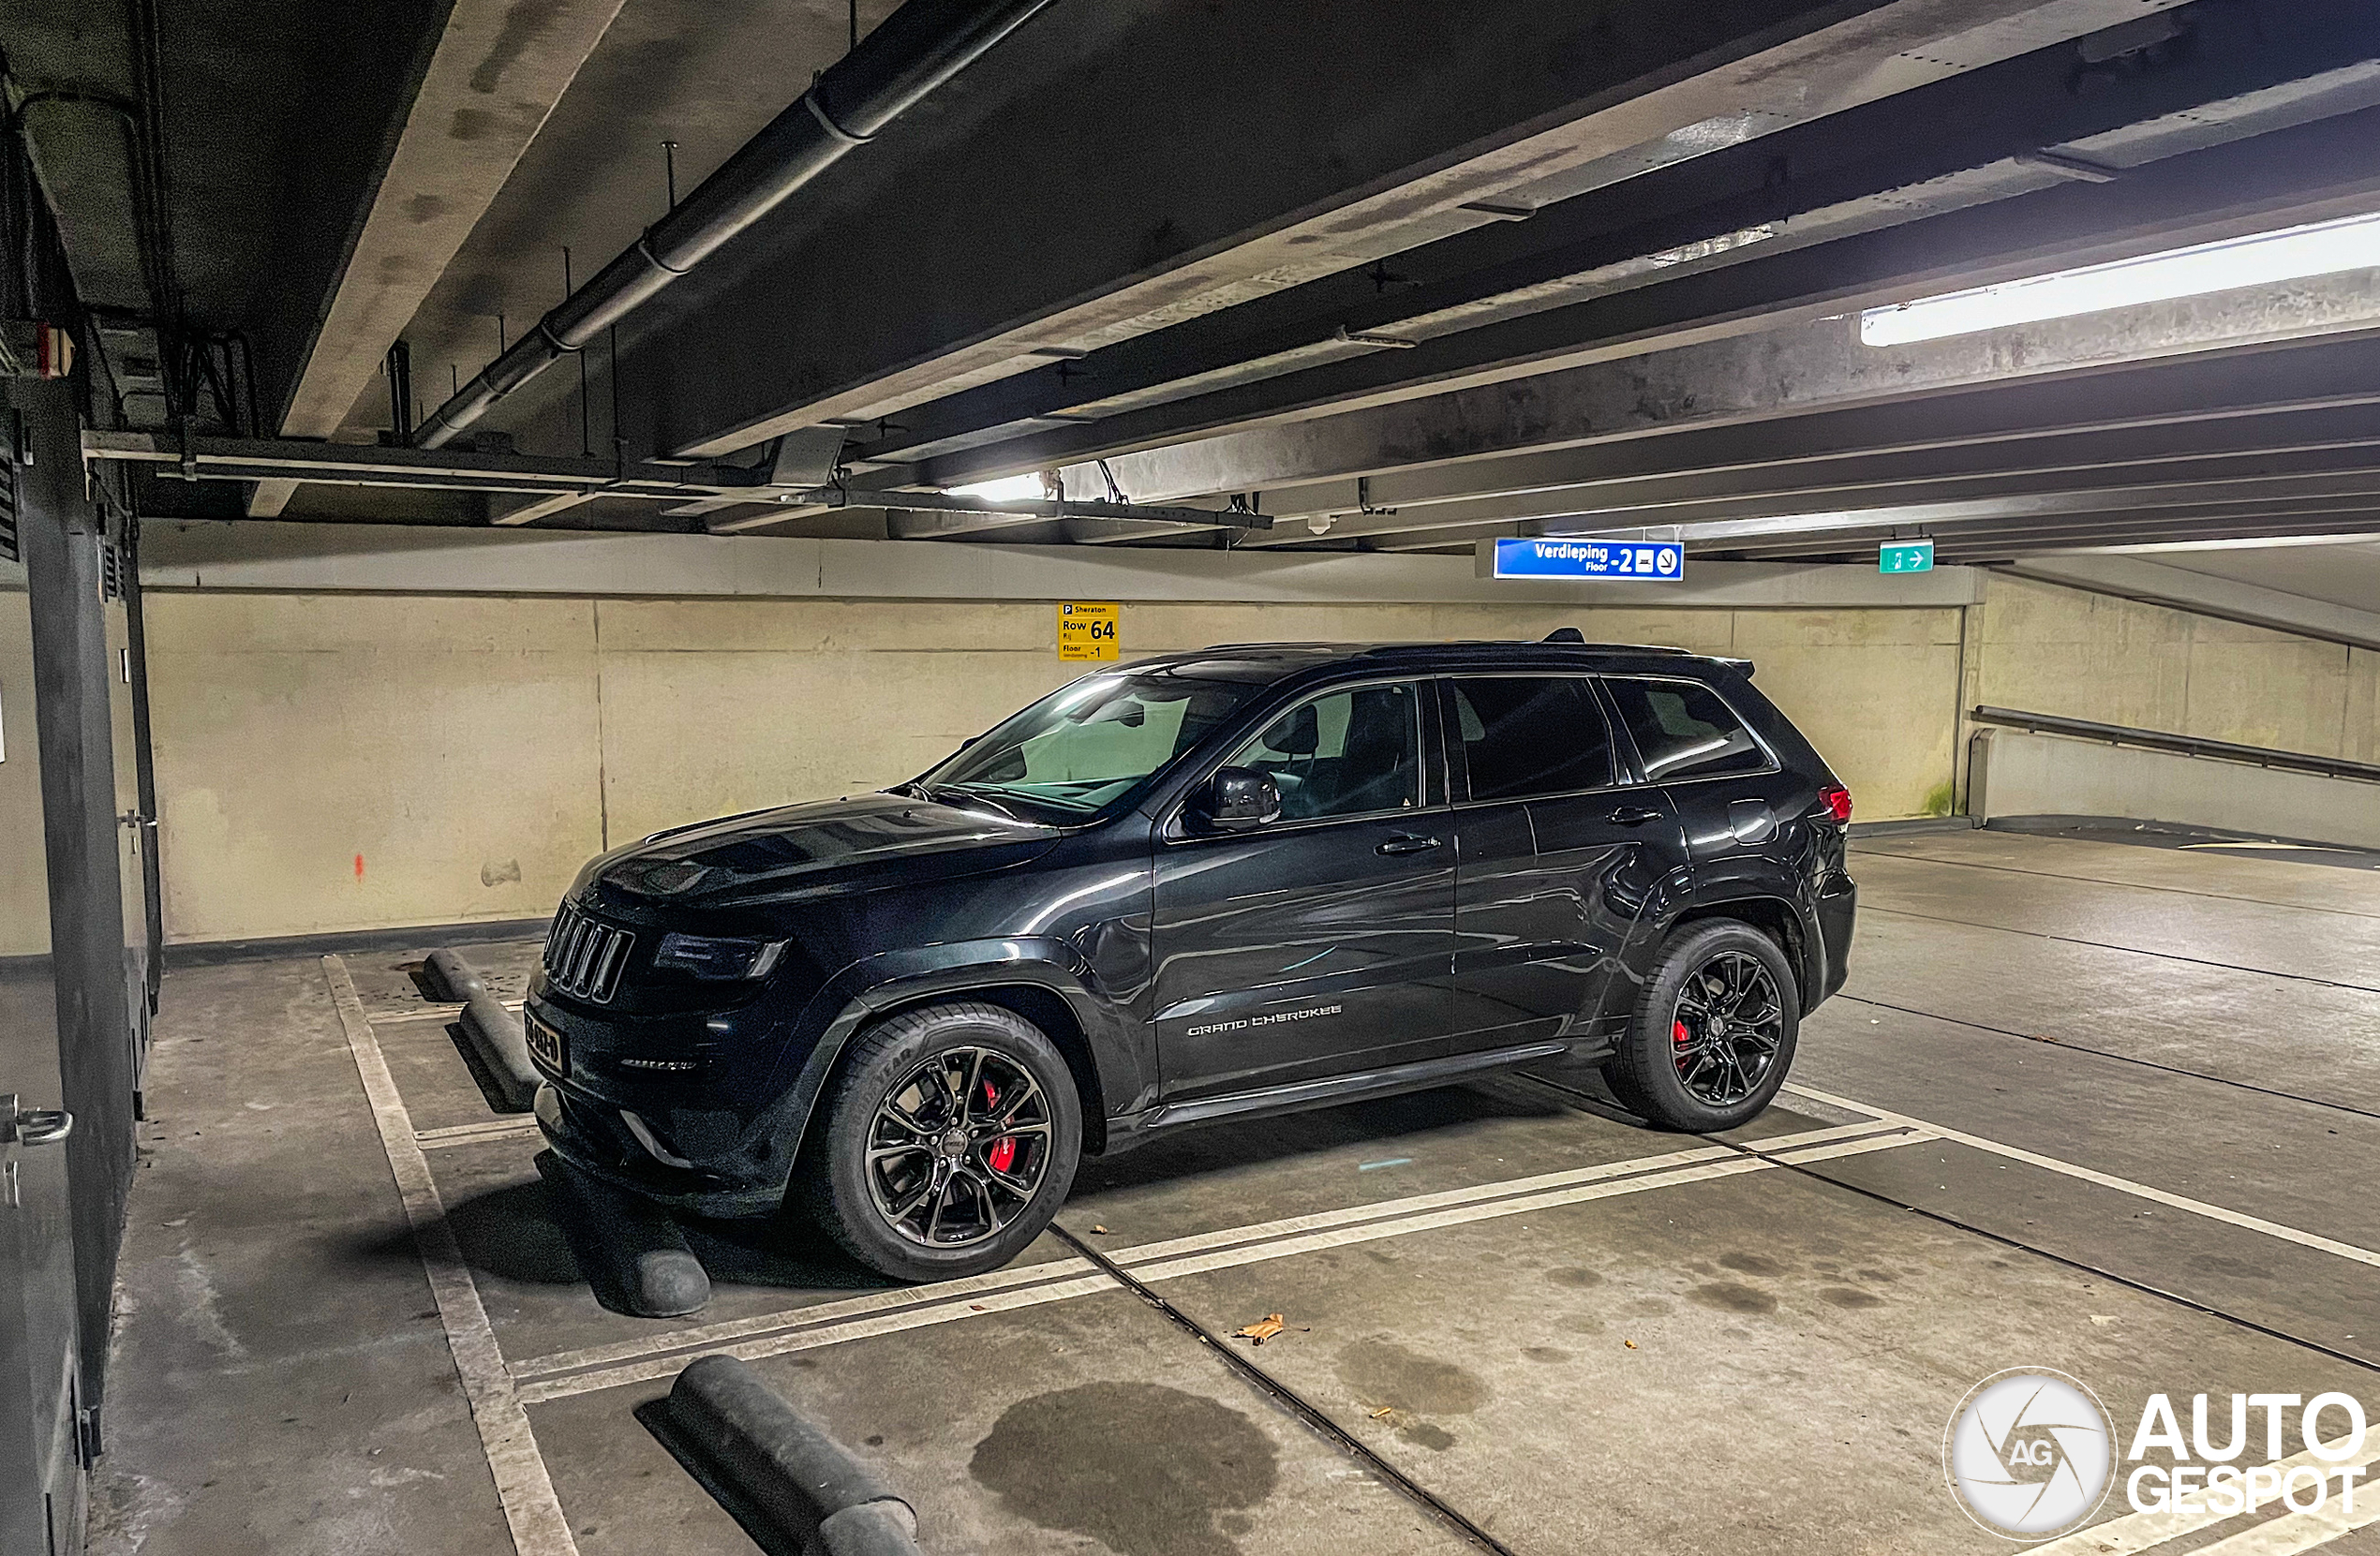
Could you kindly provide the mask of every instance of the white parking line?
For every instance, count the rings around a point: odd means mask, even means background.
[[[344,963],[337,955],[324,955],[321,964],[432,1292],[460,1382],[480,1437],[517,1556],[576,1556],[577,1549],[475,1285],[460,1253],[428,1163]]]
[[[1771,1153],[1779,1161],[1797,1165],[1854,1155],[1900,1145],[1921,1143],[1941,1138],[1929,1130],[1912,1129]]]
[[[1123,1288],[1102,1271],[1048,1284],[983,1294],[975,1302],[954,1298],[928,1305],[689,1352],[683,1350],[600,1372],[549,1378],[521,1385],[519,1397],[526,1405],[597,1390],[672,1377],[697,1356],[723,1352],[748,1361],[889,1333],[899,1332]]]
[[[878,1291],[852,1298],[676,1330],[639,1339],[547,1355],[514,1363],[512,1370],[515,1379],[533,1379],[635,1360],[663,1351],[694,1351],[796,1328],[820,1326],[893,1309],[926,1306],[1091,1272],[1095,1268],[1088,1260],[1077,1257],[1034,1264],[1010,1266],[974,1277]]]
[[[1931,1137],[1870,1120],[1781,1138],[1806,1143],[1775,1161],[1713,1146],[1391,1200],[1122,1248],[1108,1255],[1137,1280],[1151,1282],[1535,1211],[1774,1169],[1799,1149],[1843,1154],[1897,1148]],[[671,1376],[695,1356],[716,1349],[749,1360],[1117,1289],[1118,1282],[1081,1259],[1003,1269],[972,1279],[877,1293],[845,1301],[522,1361],[513,1369],[526,1404]],[[1862,1131],[1867,1139],[1840,1138]]]
[[[534,1119],[505,1117],[482,1122],[421,1131],[414,1136],[416,1144],[425,1149],[508,1139],[538,1137],[542,1133]]]
[[[457,1001],[429,1002],[424,1006],[390,1012],[366,1013],[368,1019],[376,1026],[397,1024],[436,1018],[450,1023],[457,1020],[464,1006]],[[525,1000],[501,1000],[505,1009],[515,1012],[523,1010]]]
[[[2295,1556],[2380,1520],[2380,1491],[2367,1491],[2352,1514],[2346,1511],[2341,1499],[2333,1494],[2317,1510],[2292,1512],[2257,1527],[2199,1549],[2193,1556]]]
[[[2192,1507],[2128,1514],[2029,1549],[2024,1556],[2136,1556],[2238,1517],[2246,1517],[2280,1500],[2278,1489],[2267,1494],[2259,1490],[2239,1514],[2217,1516],[2197,1498]],[[2310,1549],[2380,1518],[2380,1489],[2358,1486],[2354,1521],[2342,1524],[2331,1518],[2337,1500],[2335,1492],[2320,1511],[2290,1514],[2194,1551],[2191,1556],[2279,1556]],[[2296,1468],[2313,1466],[2331,1470],[2366,1467],[2380,1459],[2380,1430],[2367,1435],[2365,1449],[2351,1458],[2329,1462],[2309,1450],[2268,1465],[2283,1477]],[[2268,1535],[2284,1540],[2303,1532],[2316,1532],[2318,1536],[2299,1544],[2237,1544]],[[2278,1534],[2300,1519],[2329,1521],[2328,1532],[2320,1532],[2316,1523],[2300,1524],[2289,1534]],[[2326,1449],[2336,1448],[2343,1439],[2325,1443]]]
[[[1139,1281],[1152,1282],[1315,1252],[1590,1201],[1770,1169],[1774,1163],[1732,1153],[1724,1158],[1659,1173],[1584,1183],[1554,1191],[1457,1207],[1154,1263],[1124,1267]]]
[[[1922,1130],[1941,1138],[2210,1219],[2373,1267],[2380,1267],[2380,1252],[2259,1218],[2054,1158],[1793,1083],[1787,1083],[1783,1089],[1814,1101],[1875,1114],[1878,1118]]]

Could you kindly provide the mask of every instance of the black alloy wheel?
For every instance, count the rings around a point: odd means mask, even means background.
[[[1629,1025],[1603,1069],[1605,1079],[1623,1104],[1659,1127],[1703,1134],[1743,1125],[1765,1108],[1784,1084],[1796,1045],[1800,1010],[1798,983],[1778,941],[1744,920],[1711,918],[1689,923],[1675,930],[1653,960]]]
[[[1051,1125],[1048,1101],[1038,1083],[1019,1062],[989,1048],[964,1046],[944,1050],[918,1065],[891,1089],[879,1105],[868,1137],[868,1181],[874,1207],[897,1235],[928,1248],[961,1248],[992,1238],[1033,1203],[1049,1163]]]
[[[799,1149],[788,1197],[851,1255],[880,1274],[909,1282],[958,1278],[995,1269],[1024,1251],[1048,1223],[1071,1187],[1082,1140],[1082,1097],[1066,1060],[1042,1030],[1008,1008],[973,1000],[955,1000],[900,1012],[855,1035],[840,1055]]]
[[[1674,1064],[1683,1088],[1696,1099],[1714,1107],[1728,1107],[1752,1095],[1775,1060],[1783,1037],[1783,1006],[1775,978],[1757,956],[1733,948],[1716,953],[1684,977],[1674,1001],[1671,1032]]]

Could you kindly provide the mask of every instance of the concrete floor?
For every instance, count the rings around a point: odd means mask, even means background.
[[[1182,1137],[1084,1170],[1059,1224],[1120,1263],[1170,1314],[1045,1236],[1021,1267],[962,1288],[890,1292],[795,1226],[697,1227],[716,1299],[692,1321],[637,1321],[599,1307],[550,1218],[528,1130],[498,1127],[398,956],[345,957],[364,1023],[352,1045],[320,958],[254,961],[170,975],[129,1242],[95,1551],[161,1556],[508,1550],[508,1504],[529,1555],[744,1551],[752,1547],[634,1416],[695,1354],[734,1349],[912,1491],[929,1551],[1170,1556],[1476,1549],[1435,1510],[1220,1360],[1182,1322],[1220,1334],[1276,1311],[1297,1328],[1242,1355],[1391,1467],[1514,1552],[1985,1552],[2010,1547],[1969,1522],[1944,1487],[1941,1452],[1950,1412],[1976,1381],[2011,1365],[2057,1367],[2089,1383],[2127,1438],[2149,1394],[2242,1393],[2345,1391],[2380,1405],[2380,874],[2236,854],[1948,830],[1864,838],[1857,852],[1864,910],[1849,990],[1806,1023],[1792,1091],[1744,1134],[1761,1158],[1643,1130],[1600,1101],[1593,1076],[1557,1072]],[[2380,1551],[2380,1522],[2343,1532],[2267,1513],[2161,1539],[2134,1518],[2058,1550],[2267,1555]],[[359,1074],[359,1048],[382,1056],[401,1104],[398,1157],[419,1148],[465,1276],[434,1293]],[[501,1499],[482,1430],[525,1411],[536,1455],[509,1458]],[[1785,1136],[1866,1121],[1864,1149],[1780,1148]],[[473,952],[517,992],[533,943]],[[491,1332],[502,1362],[457,1368]]]

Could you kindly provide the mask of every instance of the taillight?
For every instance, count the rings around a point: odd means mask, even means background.
[[[1852,813],[1852,801],[1851,793],[1846,788],[1837,786],[1822,790],[1818,797],[1820,803],[1837,823],[1849,823]]]

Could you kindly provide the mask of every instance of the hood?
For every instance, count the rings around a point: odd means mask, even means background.
[[[752,812],[667,831],[594,859],[581,871],[572,897],[594,896],[617,906],[719,908],[752,904],[830,889],[940,881],[1022,863],[1043,852],[1062,836],[1058,828],[984,811],[888,793],[874,793]]]

